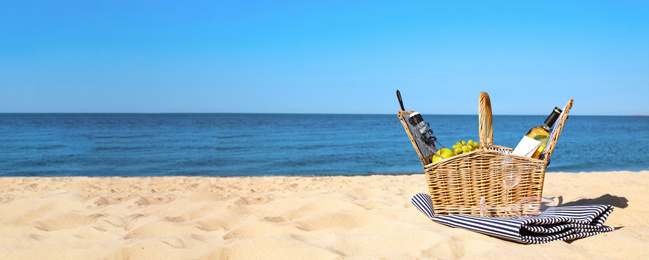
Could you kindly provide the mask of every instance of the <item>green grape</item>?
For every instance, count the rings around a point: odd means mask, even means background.
[[[480,148],[479,147],[479,143],[477,142],[475,142],[471,145],[476,149]]]
[[[454,147],[454,152],[457,154],[461,154],[463,151],[463,149],[458,147],[456,147],[455,149]]]
[[[473,146],[474,141],[471,139],[470,138],[467,142],[467,145],[472,146]]]
[[[470,152],[472,150],[471,147],[467,146],[463,146],[462,148],[463,152]]]

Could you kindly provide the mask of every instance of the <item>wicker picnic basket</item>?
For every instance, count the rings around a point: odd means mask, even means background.
[[[504,208],[511,207],[518,201],[524,198],[531,197],[541,198],[543,189],[545,171],[565,122],[568,117],[567,115],[572,106],[573,100],[568,101],[563,111],[566,115],[559,118],[555,124],[555,133],[548,142],[546,153],[542,159],[537,159],[509,154],[514,149],[501,146],[493,145],[493,134],[492,115],[490,98],[486,92],[481,92],[479,99],[479,133],[480,149],[432,163],[432,156],[423,157],[404,119],[404,115],[411,115],[414,111],[399,111],[398,116],[404,127],[417,153],[425,171],[427,183],[431,197],[435,215],[464,214],[480,216],[481,197],[487,205]],[[502,176],[498,169],[502,169],[505,158],[510,166],[515,168],[521,174],[518,184],[505,195]],[[503,214],[506,210],[490,212],[493,216]],[[509,211],[510,215],[515,214]]]

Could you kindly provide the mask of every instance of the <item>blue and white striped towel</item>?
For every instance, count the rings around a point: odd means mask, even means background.
[[[613,228],[603,225],[606,219],[614,208],[609,205],[599,205],[552,207],[535,217],[526,219],[505,219],[494,217],[481,217],[466,215],[447,215],[435,217],[433,212],[431,199],[428,194],[420,193],[414,195],[411,200],[415,206],[433,221],[453,227],[458,227],[516,242],[528,244],[540,244],[560,240],[572,240],[612,231]]]

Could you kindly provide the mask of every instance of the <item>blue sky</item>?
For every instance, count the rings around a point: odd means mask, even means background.
[[[285,113],[363,113],[394,114],[399,109],[394,92],[400,88],[407,108],[429,114],[476,114],[479,91],[487,91],[491,96],[494,114],[548,114],[554,106],[563,106],[571,97],[576,100],[571,114],[586,115],[649,114],[649,3],[639,1],[270,1],[0,1],[0,112],[238,112]]]

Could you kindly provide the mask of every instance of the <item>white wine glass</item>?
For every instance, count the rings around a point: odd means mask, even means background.
[[[541,214],[540,205],[541,201],[541,197],[530,196],[532,197],[527,197],[523,198],[516,203],[514,207],[514,211],[516,212],[517,217],[522,219],[529,218],[529,216],[536,216]]]
[[[511,189],[518,185],[521,177],[521,173],[515,168],[511,162],[509,155],[505,155],[503,162],[502,171],[501,170],[502,176],[502,185],[505,192],[504,197],[505,195],[505,208],[506,208],[504,216],[506,218],[508,218],[507,212],[509,207],[509,193]]]

